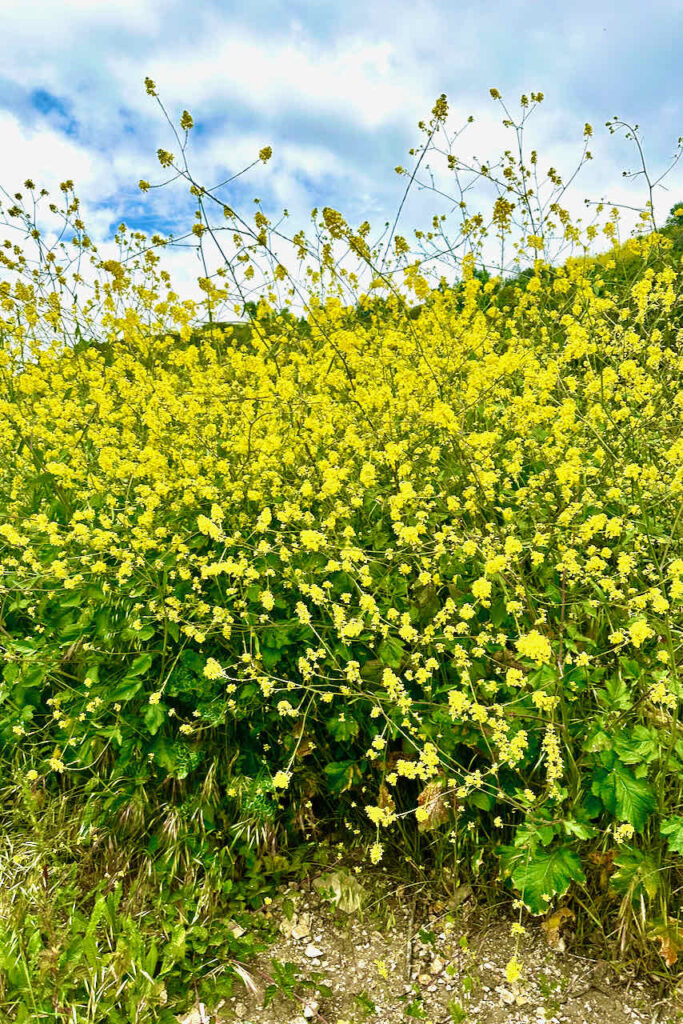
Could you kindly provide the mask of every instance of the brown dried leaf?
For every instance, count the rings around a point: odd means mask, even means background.
[[[418,830],[422,832],[434,828],[449,821],[451,813],[457,806],[457,802],[453,793],[446,792],[447,782],[443,779],[437,779],[428,783],[418,796],[417,802],[427,813],[427,817],[423,820],[418,820]]]
[[[606,851],[594,851],[589,854],[589,860],[600,869],[599,878],[599,886],[604,892],[609,888],[609,879],[614,871],[614,860],[616,852],[613,848]]]
[[[668,966],[671,966],[677,962],[679,952],[683,947],[683,939],[678,920],[667,919],[665,922],[658,925],[649,931],[648,936],[651,940],[660,942],[660,954]]]
[[[393,798],[385,783],[382,783],[379,788],[378,801],[378,806],[381,808],[389,808],[391,811],[395,810],[395,803]]]
[[[573,911],[566,907],[561,907],[549,917],[541,924],[546,940],[551,947],[562,952],[565,948],[565,942],[562,933],[570,923],[575,920],[575,915]]]

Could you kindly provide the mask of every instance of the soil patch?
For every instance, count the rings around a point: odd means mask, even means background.
[[[213,1008],[200,1005],[179,1020],[184,1024],[366,1024],[408,1024],[418,1020],[431,1024],[673,1024],[683,1020],[683,1003],[658,1001],[645,983],[620,980],[606,964],[571,952],[571,934],[562,934],[572,915],[567,912],[551,929],[534,919],[520,935],[514,932],[512,919],[492,918],[477,907],[468,888],[463,887],[449,903],[435,898],[430,904],[421,891],[419,908],[411,886],[392,887],[375,876],[371,883],[344,869],[325,873],[310,884],[288,888],[265,912],[278,931],[278,939],[268,951],[246,965],[235,996]],[[516,981],[509,966],[514,957],[521,966],[521,977]]]

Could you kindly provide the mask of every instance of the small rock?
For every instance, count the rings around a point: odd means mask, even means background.
[[[291,934],[293,938],[299,940],[306,937],[310,934],[310,923],[306,918],[302,918],[291,928]]]
[[[323,951],[319,949],[315,946],[309,942],[304,951],[306,956],[313,959],[323,956]]]

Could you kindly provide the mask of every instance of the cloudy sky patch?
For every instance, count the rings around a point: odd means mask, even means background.
[[[643,179],[623,180],[621,170],[636,168],[635,153],[624,139],[610,136],[603,123],[614,114],[640,124],[653,177],[667,166],[683,133],[681,63],[677,58],[683,31],[683,4],[678,0],[655,0],[644,18],[642,3],[575,0],[570,6],[527,0],[398,0],[327,2],[252,0],[251,4],[211,0],[119,0],[4,0],[0,14],[0,182],[12,192],[29,176],[52,191],[71,177],[103,241],[122,220],[150,232],[188,229],[192,214],[186,193],[180,187],[140,194],[138,179],[161,180],[156,148],[177,149],[153,99],[144,92],[143,77],[152,76],[173,119],[188,107],[196,121],[190,155],[197,178],[209,186],[250,164],[263,146],[272,145],[273,158],[230,186],[222,196],[247,218],[254,216],[253,196],[259,196],[265,213],[276,220],[286,206],[290,231],[309,226],[312,206],[339,208],[356,227],[367,216],[376,238],[397,209],[406,182],[394,173],[395,165],[412,166],[408,150],[423,140],[416,123],[428,118],[437,95],[446,92],[451,110],[449,131],[475,116],[460,142],[463,157],[493,158],[514,141],[501,127],[502,110],[489,98],[489,87],[498,88],[516,115],[520,93],[542,90],[546,98],[529,123],[529,142],[538,148],[541,162],[569,175],[580,157],[584,122],[594,124],[593,156],[576,183],[572,209],[580,212],[583,196],[643,205]],[[447,212],[448,204],[416,190],[401,221],[402,230],[427,226],[432,212]],[[657,195],[655,210],[660,220],[683,194],[683,166],[678,166]],[[187,250],[172,261],[187,284],[198,269]]]

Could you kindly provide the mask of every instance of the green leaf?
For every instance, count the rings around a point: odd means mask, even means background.
[[[261,650],[262,663],[267,672],[275,667],[280,660],[282,655],[280,650],[276,648],[270,648],[263,646]]]
[[[129,678],[141,676],[147,673],[152,665],[153,659],[152,655],[148,653],[144,653],[135,658],[127,672],[125,677]]]
[[[572,881],[584,883],[585,877],[578,854],[568,847],[559,847],[551,851],[539,850],[532,854],[527,850],[522,852],[516,851],[516,864],[511,873],[511,878],[524,903],[533,914],[541,914],[547,911],[550,901],[555,896],[562,896],[567,892]]]
[[[598,830],[594,827],[574,819],[565,819],[562,823],[564,830],[568,835],[572,835],[581,840],[587,840],[593,838],[598,834]]]
[[[9,662],[4,665],[2,674],[4,679],[8,683],[13,683],[18,679],[20,671],[19,665],[15,662]]]
[[[186,931],[181,925],[177,925],[173,929],[170,941],[165,944],[163,960],[159,975],[162,976],[168,973],[174,965],[180,962],[184,959],[186,950]]]
[[[651,854],[642,851],[636,848],[621,850],[614,859],[614,863],[617,870],[611,877],[610,884],[615,891],[624,894],[629,894],[634,901],[639,899],[643,891],[647,894],[650,899],[654,899],[659,890],[660,882],[660,872],[657,864]]]
[[[611,678],[604,683],[604,692],[599,692],[598,697],[599,701],[609,710],[624,710],[628,709],[632,706],[632,702],[629,690],[623,680],[619,678]]]
[[[611,769],[601,769],[597,772],[591,788],[594,795],[599,796],[608,810],[618,818],[633,825],[638,831],[642,831],[649,816],[656,807],[656,797],[651,785],[644,779],[637,779],[630,769],[615,759]]]
[[[328,780],[328,790],[333,793],[339,794],[351,788],[354,783],[360,781],[361,777],[361,773],[355,760],[343,760],[345,761],[330,762],[326,765],[324,770]]]
[[[157,966],[159,958],[156,944],[153,939],[150,948],[145,958],[144,963],[145,970],[149,975],[153,976]]]
[[[123,679],[113,689],[108,695],[109,700],[114,703],[130,700],[139,690],[143,684],[143,679],[135,679],[131,681],[127,679]]]
[[[489,614],[490,622],[497,628],[499,628],[508,616],[506,609],[504,600],[500,599],[492,605]]]
[[[491,811],[495,805],[495,798],[490,794],[480,791],[473,791],[468,797],[468,804],[478,808],[484,811]]]
[[[91,685],[99,682],[99,664],[93,664],[87,668],[84,678],[85,681],[90,683]]]
[[[679,815],[676,815],[663,819],[660,829],[660,834],[668,837],[667,841],[669,850],[683,855],[683,816]]]
[[[402,662],[404,654],[404,647],[400,642],[392,638],[386,638],[380,645],[378,649],[378,655],[383,664],[395,669],[399,668]]]
[[[153,638],[157,629],[151,625],[146,625],[142,629],[134,631],[137,638],[143,641],[147,641]]]
[[[144,722],[150,734],[154,737],[165,720],[166,714],[164,705],[160,704],[148,704],[144,713]]]
[[[640,677],[641,667],[638,661],[634,659],[626,657],[621,657],[618,662],[625,676],[636,679]]]
[[[47,668],[45,665],[33,664],[25,665],[22,671],[22,686],[27,689],[38,685],[44,678],[47,672]]]
[[[646,764],[651,762],[659,756],[660,750],[657,731],[653,728],[640,724],[635,726],[629,733],[623,732],[616,734],[614,738],[614,748],[620,759],[627,764]]]
[[[591,729],[583,744],[583,750],[589,753],[596,753],[607,750],[611,750],[613,746],[613,741],[607,733],[603,729],[600,723],[596,723]]]
[[[279,626],[266,629],[263,633],[262,640],[264,647],[279,649],[288,645],[292,642],[292,629],[289,622]]]
[[[355,738],[359,732],[359,723],[352,718],[349,719],[341,714],[337,717],[333,718],[328,721],[327,726],[328,730],[337,742],[344,742]]]

